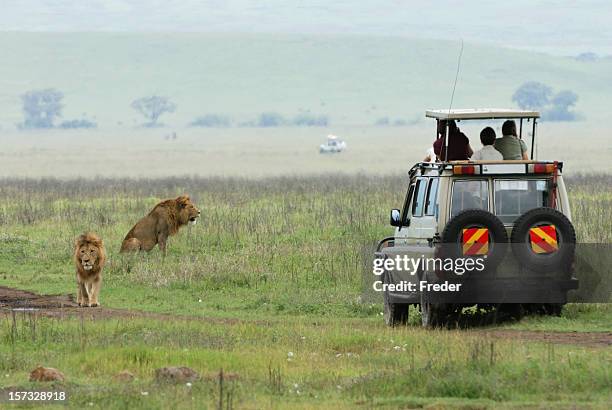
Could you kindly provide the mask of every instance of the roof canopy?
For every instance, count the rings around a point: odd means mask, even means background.
[[[541,114],[537,111],[533,111],[512,109],[479,108],[477,109],[462,109],[426,110],[426,117],[439,119],[441,120],[452,119],[456,120],[479,119],[503,119],[526,118],[539,118]]]

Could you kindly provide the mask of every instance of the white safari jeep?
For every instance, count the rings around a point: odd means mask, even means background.
[[[347,144],[344,140],[340,139],[336,136],[331,134],[327,136],[327,141],[319,146],[319,153],[324,154],[330,154],[339,153],[343,151],[347,148]]]
[[[531,125],[531,160],[423,162],[415,164],[409,172],[406,197],[402,209],[391,210],[390,223],[396,228],[393,237],[385,238],[379,243],[374,262],[384,269],[378,280],[378,290],[383,292],[385,322],[390,325],[406,323],[410,305],[419,306],[423,326],[443,326],[457,320],[464,308],[476,305],[486,309],[508,309],[513,312],[535,311],[547,314],[559,314],[567,299],[567,291],[578,287],[578,282],[573,276],[575,237],[566,190],[563,180],[561,162],[533,160],[535,135],[538,112],[513,110],[472,109],[468,110],[434,110],[425,112],[427,117],[435,118],[438,126],[450,121],[515,119],[520,125],[520,138],[524,122]],[[449,141],[443,141],[444,150]]]

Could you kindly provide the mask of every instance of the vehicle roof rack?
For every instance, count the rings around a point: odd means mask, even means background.
[[[500,119],[540,118],[540,114],[539,111],[511,109],[487,108],[478,108],[474,109],[448,109],[426,110],[426,117],[441,120],[477,120]]]

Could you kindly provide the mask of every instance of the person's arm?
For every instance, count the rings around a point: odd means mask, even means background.
[[[468,158],[473,157],[471,156],[475,153],[474,152],[472,148],[469,143],[470,142],[468,142],[466,151],[467,155]]]
[[[523,161],[524,160],[529,160],[528,151],[527,147],[525,142],[524,142],[521,138],[520,143],[522,154]]]
[[[443,139],[439,138],[433,144],[433,148],[434,154],[438,157],[442,156],[441,155],[441,147]]]

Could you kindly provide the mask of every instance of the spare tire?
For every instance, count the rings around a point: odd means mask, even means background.
[[[451,219],[446,225],[441,237],[442,249],[440,256],[447,258],[462,258],[477,257],[484,258],[484,271],[491,272],[495,270],[506,254],[508,238],[506,230],[500,219],[490,212],[479,209],[469,209],[461,212]]]
[[[521,265],[530,270],[541,273],[547,273],[563,271],[568,271],[574,259],[576,237],[575,230],[570,220],[562,213],[550,207],[541,207],[528,211],[516,220],[511,236],[511,245],[514,256]]]

